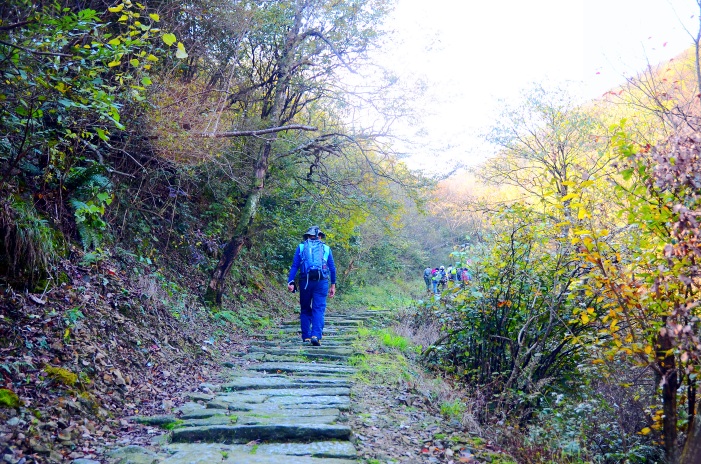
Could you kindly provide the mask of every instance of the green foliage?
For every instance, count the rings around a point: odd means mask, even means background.
[[[81,310],[81,306],[77,306],[70,309],[66,310],[64,317],[64,321],[67,326],[70,327],[72,326],[81,319],[83,319],[85,316]]]
[[[451,419],[461,420],[466,408],[465,404],[461,400],[457,399],[456,400],[443,402],[440,406],[440,411],[446,418]]]
[[[353,342],[353,346],[359,354],[351,356],[349,363],[357,369],[355,376],[358,380],[368,383],[381,383],[398,384],[416,377],[407,358],[409,343],[406,339],[400,337],[388,330],[358,327],[358,338]]]
[[[36,273],[44,272],[57,240],[48,238],[47,226],[40,217],[48,217],[62,232],[72,229],[71,217],[63,213],[68,206],[74,211],[73,219],[85,249],[100,245],[107,226],[103,216],[112,199],[104,160],[115,134],[126,128],[121,116],[127,106],[137,104],[145,99],[146,87],[152,82],[148,74],[152,66],[165,51],[159,37],[164,33],[157,27],[158,15],[146,13],[144,5],[127,2],[100,12],[89,7],[81,10],[65,7],[58,2],[36,3],[25,0],[17,0],[3,7],[3,27],[0,31],[0,72],[3,82],[0,98],[0,171],[6,183],[2,187],[4,197],[13,199],[15,210],[25,209],[24,215],[3,214],[0,226],[11,233],[3,233],[5,248],[13,247],[9,269],[0,266],[0,272],[11,276],[19,271],[15,262],[18,258]],[[10,230],[20,228],[35,236],[20,238]],[[18,208],[18,203],[27,203],[26,207]]]
[[[107,229],[107,224],[102,218],[105,212],[105,208],[112,203],[112,184],[103,174],[105,170],[104,166],[94,163],[86,167],[76,167],[71,169],[68,174],[64,185],[71,193],[69,202],[74,211],[76,224],[84,249],[99,248],[103,238],[103,232]]]
[[[352,287],[348,290],[344,288],[338,295],[338,304],[344,307],[363,307],[371,309],[383,309],[390,310],[404,308],[410,306],[413,302],[411,296],[412,292],[421,288],[417,281],[397,281],[386,278],[386,276],[379,276],[376,281],[365,286]]]
[[[410,347],[410,341],[404,337],[397,335],[390,329],[382,329],[379,334],[382,345],[383,345],[389,348],[394,348],[399,350],[403,352],[407,351]]]

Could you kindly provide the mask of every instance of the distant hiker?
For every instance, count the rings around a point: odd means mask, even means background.
[[[463,268],[461,274],[461,278],[463,286],[468,284],[467,283],[471,280],[471,278],[470,274],[467,268]]]
[[[441,291],[443,291],[444,290],[447,283],[448,277],[448,275],[446,271],[444,266],[440,266],[439,271],[441,274],[440,284],[441,286]]]
[[[434,294],[438,294],[438,285],[441,284],[442,286],[442,282],[444,275],[445,277],[445,270],[443,266],[440,266],[438,269],[434,270],[433,276],[432,278],[433,290]]]
[[[299,285],[300,295],[300,319],[302,340],[318,347],[322,338],[327,295],[333,299],[336,292],[336,270],[330,247],[321,240],[326,236],[318,226],[312,226],[303,234],[303,242],[296,248],[288,278],[288,291],[295,292],[294,280],[298,270],[300,271]]]
[[[425,283],[427,292],[431,292],[431,287],[432,269],[428,266],[424,271],[423,276]]]

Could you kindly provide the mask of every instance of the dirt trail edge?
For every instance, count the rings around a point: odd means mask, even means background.
[[[346,363],[353,353],[352,342],[360,325],[370,325],[375,318],[384,315],[385,311],[358,311],[327,315],[322,346],[316,347],[301,343],[297,321],[282,324],[277,334],[260,334],[246,354],[225,365],[229,370],[227,381],[217,385],[209,384],[201,386],[204,393],[190,393],[188,402],[179,407],[174,415],[132,417],[133,421],[170,430],[155,437],[151,447],[131,446],[122,447],[109,452],[110,462],[122,464],[185,464],[222,462],[260,464],[274,463],[297,464],[335,464],[358,463],[357,450],[351,441],[352,431],[341,412],[351,409],[351,376],[355,370]],[[86,464],[94,461],[82,460]]]

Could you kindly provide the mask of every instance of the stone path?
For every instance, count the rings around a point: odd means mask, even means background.
[[[357,463],[356,449],[351,442],[352,431],[341,412],[349,410],[351,403],[350,391],[353,368],[346,363],[354,351],[351,346],[359,325],[366,325],[384,311],[369,311],[361,313],[327,315],[322,346],[316,347],[300,342],[297,321],[283,324],[276,334],[260,334],[248,353],[238,359],[247,361],[246,367],[239,367],[234,363],[226,363],[232,369],[230,380],[220,385],[206,385],[206,393],[189,394],[190,401],[179,408],[177,416],[158,416],[133,418],[139,422],[173,429],[167,441],[160,445],[160,451],[152,452],[137,446],[118,449],[111,454],[113,461],[122,464],[150,463],[185,464],[220,462],[262,464],[273,463],[296,464],[340,464]]]

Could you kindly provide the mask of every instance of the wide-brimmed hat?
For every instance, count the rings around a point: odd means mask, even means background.
[[[311,237],[314,236],[325,237],[325,234],[321,231],[319,226],[312,226],[303,234],[303,238]]]

